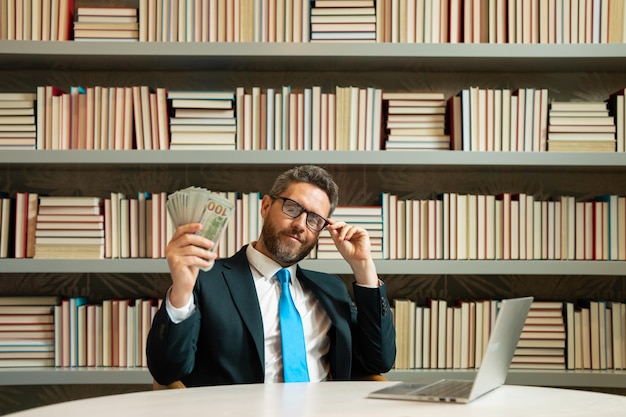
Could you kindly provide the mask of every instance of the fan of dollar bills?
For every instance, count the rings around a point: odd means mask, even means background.
[[[169,214],[175,227],[190,223],[200,223],[204,226],[197,234],[201,235],[215,242],[214,250],[234,210],[233,204],[227,199],[216,193],[200,187],[196,187],[192,186],[175,192],[169,195],[166,205]]]

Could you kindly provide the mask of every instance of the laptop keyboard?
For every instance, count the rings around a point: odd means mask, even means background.
[[[436,397],[456,397],[454,398],[462,397],[467,398],[470,394],[473,385],[473,381],[457,380],[445,380],[438,383],[423,388],[418,391],[420,395],[424,395]]]

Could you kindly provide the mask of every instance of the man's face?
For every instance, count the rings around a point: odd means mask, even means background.
[[[257,245],[257,249],[284,266],[292,265],[307,256],[317,242],[320,233],[312,230],[307,226],[306,221],[307,214],[303,212],[300,216],[293,218],[283,212],[283,199],[274,199],[266,195],[262,202],[261,214],[264,220],[262,231]],[[330,202],[325,192],[313,185],[306,183],[291,183],[291,185],[277,197],[284,197],[295,201],[308,211],[318,214],[323,217],[327,217],[330,209]]]

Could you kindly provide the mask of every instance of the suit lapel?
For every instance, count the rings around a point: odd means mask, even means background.
[[[335,326],[350,320],[350,310],[343,311],[346,307],[345,303],[337,298],[334,292],[335,287],[326,285],[328,277],[320,279],[315,279],[314,275],[319,273],[309,271],[305,271],[298,266],[297,276],[302,284],[313,292],[320,302],[322,306]]]
[[[265,364],[264,355],[264,335],[262,319],[257,295],[252,276],[245,252],[246,252],[246,245],[239,252],[225,263],[223,275],[235,305],[245,325],[252,336],[261,364]]]

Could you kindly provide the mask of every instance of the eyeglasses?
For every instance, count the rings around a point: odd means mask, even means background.
[[[302,207],[299,203],[289,198],[278,196],[271,196],[272,199],[279,199],[283,201],[282,208],[283,213],[292,218],[298,218],[302,213],[306,213],[306,224],[313,232],[320,232],[329,222],[323,217]]]

